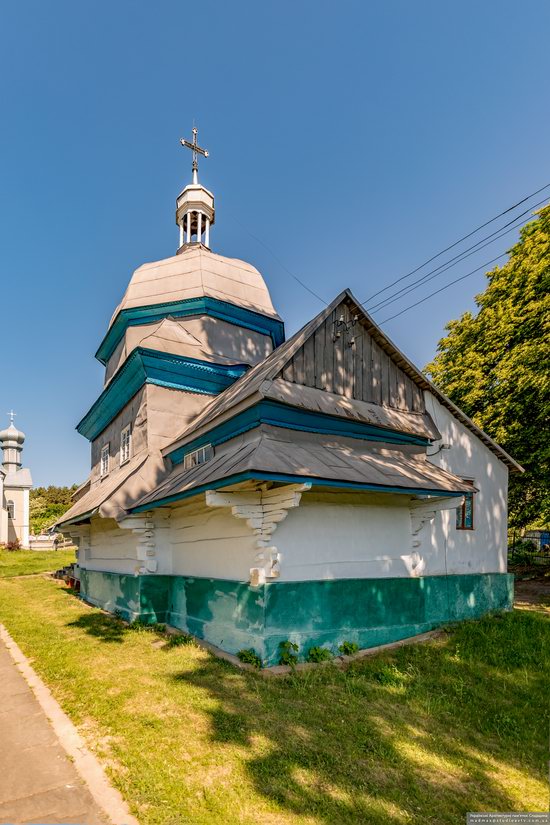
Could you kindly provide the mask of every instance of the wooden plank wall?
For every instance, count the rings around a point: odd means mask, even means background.
[[[360,319],[353,326],[353,313],[343,302],[310,337],[284,368],[281,375],[284,380],[303,385],[313,387],[340,395],[402,410],[421,412],[425,411],[422,391],[382,349],[372,338]],[[348,328],[338,324],[341,317]]]

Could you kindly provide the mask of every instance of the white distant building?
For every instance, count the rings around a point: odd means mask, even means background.
[[[30,470],[22,467],[21,455],[25,438],[25,434],[17,429],[13,424],[14,412],[10,414],[10,426],[0,432],[0,448],[2,452],[2,463],[0,467],[0,545],[18,541],[23,548],[29,548],[29,492],[32,487],[32,480]]]
[[[91,442],[91,474],[58,526],[77,542],[82,595],[90,602],[131,619],[166,621],[231,652],[252,646],[267,664],[278,662],[280,644],[289,639],[299,645],[302,658],[312,645],[327,645],[335,652],[344,640],[366,647],[418,634],[445,623],[512,606],[513,580],[507,573],[507,475],[522,468],[445,396],[397,348],[347,289],[287,341],[262,274],[247,262],[222,256],[210,250],[210,230],[214,222],[214,195],[199,184],[194,161],[192,183],[177,198],[176,216],[181,241],[175,256],[141,266],[133,275],[96,356],[106,367],[104,389],[76,429]]]

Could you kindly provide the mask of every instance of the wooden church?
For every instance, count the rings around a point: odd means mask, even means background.
[[[288,341],[262,275],[251,265],[210,251],[210,232],[215,219],[214,195],[198,183],[196,131],[193,149],[193,181],[177,198],[176,216],[181,243],[175,256],[137,268],[96,355],[105,367],[105,387],[76,429],[91,441],[91,473],[58,527],[76,540],[83,598],[130,620],[166,622],[232,653],[252,647],[267,665],[278,663],[280,642],[296,642],[302,659],[312,646],[327,646],[333,653],[344,640],[364,648],[422,633],[439,625],[511,606],[514,585],[507,571],[507,475],[522,468],[432,384],[385,335],[347,289]]]

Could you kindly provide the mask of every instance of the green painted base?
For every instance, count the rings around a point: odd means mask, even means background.
[[[255,588],[246,583],[225,580],[162,575],[136,576],[81,569],[81,594],[86,600],[111,612],[118,611],[128,621],[166,622],[232,653],[252,646],[267,665],[277,664],[280,641],[291,640],[299,645],[301,658],[305,658],[310,647],[323,644],[335,652],[343,640],[356,642],[361,649],[395,641],[430,630],[447,623],[480,616],[494,610],[510,609],[513,602],[513,576],[509,574],[478,574],[413,578],[345,579],[324,581],[274,582]]]

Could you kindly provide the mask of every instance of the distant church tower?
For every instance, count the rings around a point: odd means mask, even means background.
[[[30,470],[22,467],[22,452],[25,434],[16,428],[13,422],[15,414],[12,410],[10,414],[10,426],[0,432],[0,448],[2,452],[2,463],[0,467],[0,544],[19,541],[20,545],[25,548],[29,546],[29,492],[32,486],[32,481]]]

